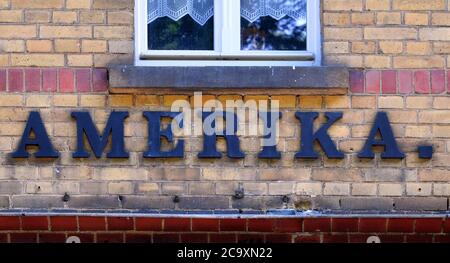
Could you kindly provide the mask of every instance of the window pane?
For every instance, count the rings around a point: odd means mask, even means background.
[[[241,0],[241,50],[306,50],[307,37],[306,8],[306,0]]]
[[[214,50],[214,21],[213,17],[214,11],[214,0],[148,0],[148,49],[153,50]]]

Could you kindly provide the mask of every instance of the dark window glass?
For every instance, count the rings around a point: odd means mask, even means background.
[[[210,18],[203,26],[194,21],[188,14],[177,21],[175,21],[167,17],[160,17],[148,24],[148,50],[214,50],[214,19]]]
[[[306,23],[290,17],[286,16],[278,20],[273,18],[270,16],[265,16],[258,18],[255,22],[250,22],[244,18],[241,18],[241,50],[306,50],[307,36],[307,28]]]

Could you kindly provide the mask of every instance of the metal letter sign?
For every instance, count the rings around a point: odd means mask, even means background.
[[[72,154],[73,158],[87,158],[91,155],[85,150],[84,138],[85,136],[95,156],[101,158],[111,136],[111,149],[106,158],[129,158],[129,153],[125,150],[124,133],[124,121],[129,116],[129,112],[117,112],[113,111],[110,115],[106,125],[101,136],[93,122],[89,112],[73,112],[72,117],[76,120],[77,128],[77,150]],[[217,149],[217,137],[224,137],[227,145],[227,157],[232,158],[244,158],[245,154],[241,151],[239,138],[237,134],[238,126],[238,120],[235,112],[219,111],[217,112],[202,112],[203,126],[203,150],[198,154],[198,158],[221,158],[222,154]],[[321,155],[313,149],[316,140],[328,158],[340,159],[344,158],[344,154],[338,150],[328,131],[332,125],[342,118],[343,112],[325,112],[327,122],[314,132],[314,122],[319,116],[319,112],[296,112],[295,116],[301,122],[300,150],[296,153],[295,158],[316,159]],[[171,144],[174,140],[174,136],[171,123],[166,129],[161,130],[161,118],[168,118],[178,121],[179,128],[183,128],[183,113],[175,112],[144,112],[144,116],[148,121],[149,136],[148,141],[148,149],[144,154],[144,158],[183,158],[185,141],[180,138],[174,148],[168,151],[161,151],[161,139],[165,139]],[[47,133],[39,112],[32,111],[29,116],[25,129],[16,151],[10,155],[14,158],[30,158],[27,146],[38,146],[38,151],[33,155],[38,158],[56,158],[60,155],[53,147]],[[358,154],[358,158],[375,158],[372,148],[376,146],[383,146],[384,150],[381,154],[382,159],[403,159],[406,155],[399,149],[386,112],[379,112],[376,116],[374,123],[363,150]],[[262,137],[262,150],[257,156],[261,159],[281,159],[281,154],[277,149],[277,143],[276,124],[283,115],[279,112],[263,112],[258,116],[264,121],[264,133]],[[431,159],[433,155],[433,145],[420,145],[418,148],[419,158],[426,159]],[[222,117],[226,124],[224,131],[216,131],[217,117]]]
[[[294,156],[297,158],[312,159],[316,159],[320,156],[314,149],[314,142],[317,141],[320,145],[324,151],[328,158],[339,159],[343,159],[345,155],[338,150],[335,144],[330,137],[328,133],[328,129],[337,121],[342,118],[343,114],[342,112],[328,112],[324,114],[328,120],[328,122],[322,126],[319,130],[314,133],[313,130],[314,124],[314,120],[319,117],[319,113],[315,112],[297,112],[296,117],[300,120],[301,124],[301,144],[300,151]]]
[[[359,158],[374,158],[374,154],[372,150],[372,146],[383,146],[385,151],[381,154],[381,158],[386,159],[402,159],[406,156],[399,149],[397,144],[386,112],[379,112],[376,117],[374,125],[371,131],[368,139],[362,151],[358,155]],[[381,139],[375,139],[379,132]]]
[[[178,116],[181,113],[173,112],[144,112],[144,115],[147,119],[149,123],[149,135],[148,142],[149,150],[143,154],[145,158],[184,158],[184,140],[179,140],[177,145],[172,151],[166,152],[161,151],[161,138],[166,138],[168,142],[173,142],[172,126],[170,123],[165,130],[161,130],[161,118],[168,117],[172,119]],[[184,123],[179,123],[181,129]]]
[[[237,117],[234,113],[228,112],[203,112],[203,119],[204,121],[209,119],[211,125],[208,130],[210,134],[204,134],[203,151],[198,154],[198,158],[221,158],[222,154],[217,151],[216,142],[218,136],[224,137],[226,141],[227,147],[227,156],[230,158],[244,158],[245,154],[240,150],[240,144],[239,139],[236,135],[237,129]],[[229,123],[233,125],[233,129],[232,134],[227,134],[227,129],[220,135],[216,134],[215,127],[215,117],[223,117],[229,126]],[[227,122],[228,121],[234,120],[232,123]]]
[[[55,151],[51,143],[42,120],[39,112],[32,111],[30,114],[23,134],[17,150],[12,154],[12,158],[29,158],[30,155],[26,149],[28,145],[38,146],[39,150],[34,154],[35,157],[40,158],[55,158],[59,157],[59,152]],[[31,132],[34,132],[34,138],[30,138]]]
[[[259,153],[258,158],[265,159],[281,159],[281,152],[277,151],[276,142],[277,135],[273,133],[276,133],[276,123],[282,116],[281,112],[274,113],[276,112],[268,112],[260,115],[260,117],[264,122],[264,137],[262,151]]]
[[[100,136],[97,129],[93,123],[89,112],[73,112],[72,117],[76,119],[77,125],[77,151],[73,155],[74,158],[87,158],[91,155],[84,149],[84,134],[85,134],[94,153],[97,158],[101,158],[103,152],[108,142],[108,139],[111,134],[112,140],[111,138],[112,145],[111,150],[107,155],[108,158],[128,158],[129,154],[125,151],[124,142],[124,120],[129,116],[128,112],[112,112],[109,118],[106,126],[103,132],[102,136]]]

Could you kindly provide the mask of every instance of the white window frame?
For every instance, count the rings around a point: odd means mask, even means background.
[[[240,43],[241,32],[240,25],[241,18],[240,11],[240,0],[214,0],[214,50],[209,51],[189,50],[148,50],[147,21],[147,0],[135,0],[135,65],[138,66],[320,66],[321,62],[321,51],[320,0],[307,0],[307,51],[251,51],[241,50]],[[223,19],[223,17],[229,17],[229,19]]]

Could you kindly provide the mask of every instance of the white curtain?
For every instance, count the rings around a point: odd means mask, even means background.
[[[203,25],[214,15],[214,0],[148,0],[148,24],[160,17],[168,17],[176,21],[180,19],[186,15],[190,15],[198,24]],[[306,20],[306,0],[241,0],[241,16],[250,22],[253,22],[263,16],[270,16],[278,20],[285,16],[288,16],[298,20]],[[238,0],[223,0],[226,1],[240,1]]]
[[[270,16],[278,20],[286,16],[299,20],[306,20],[306,11],[307,13],[306,4],[306,0],[241,0],[241,16],[250,22],[253,22],[263,16]]]
[[[214,15],[214,0],[148,0],[148,23],[150,23],[158,18],[166,16],[176,21],[180,19],[186,15],[190,15],[198,24],[203,25]]]

